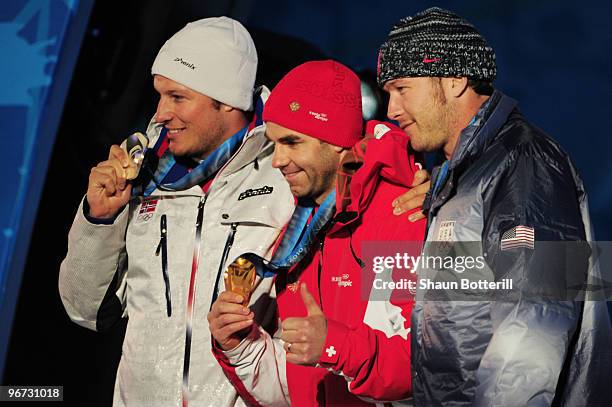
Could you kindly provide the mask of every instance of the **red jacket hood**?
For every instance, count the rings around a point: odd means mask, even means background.
[[[377,185],[382,178],[391,183],[409,188],[412,184],[415,172],[423,168],[422,155],[413,151],[409,143],[409,136],[400,128],[390,123],[378,121],[368,121],[366,125],[366,136],[352,148],[341,161],[338,175],[336,205],[336,219],[338,223],[346,224],[358,218],[370,203]]]

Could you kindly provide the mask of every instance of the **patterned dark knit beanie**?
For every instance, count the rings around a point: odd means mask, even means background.
[[[495,55],[493,50],[472,24],[452,12],[437,7],[428,9],[413,16],[401,19],[392,29],[386,42],[381,46],[378,63],[378,82],[380,86],[390,80],[402,77],[466,77],[473,79],[493,81],[496,76],[496,68]]]

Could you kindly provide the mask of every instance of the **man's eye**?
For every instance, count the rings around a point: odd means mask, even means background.
[[[185,99],[184,98],[184,97],[180,95],[172,95],[172,99],[177,102],[179,102]]]

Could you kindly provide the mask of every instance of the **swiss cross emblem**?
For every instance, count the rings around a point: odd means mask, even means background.
[[[295,282],[287,285],[287,289],[292,293],[298,292],[297,291],[299,285],[299,282]]]
[[[330,358],[334,356],[337,353],[333,345],[329,347],[328,347],[325,351]]]

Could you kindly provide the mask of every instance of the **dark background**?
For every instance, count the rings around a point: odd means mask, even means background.
[[[359,71],[374,71],[378,49],[393,24],[400,18],[434,5],[449,8],[474,23],[496,51],[498,63],[497,87],[518,100],[526,117],[557,139],[570,153],[585,181],[598,240],[612,240],[612,214],[609,208],[612,201],[609,119],[612,115],[612,58],[610,54],[612,5],[606,0],[569,1],[536,0],[482,1],[384,1],[347,0],[333,1],[220,1],[104,0],[94,5],[61,121],[32,237],[2,383],[14,385],[64,385],[64,406],[107,406],[111,404],[115,372],[119,357],[124,325],[104,334],[91,332],[70,322],[62,307],[57,290],[58,268],[66,250],[66,236],[77,206],[85,191],[90,168],[105,158],[110,144],[119,142],[133,131],[143,129],[155,110],[156,98],[151,85],[150,67],[158,49],[165,40],[189,21],[211,16],[229,15],[244,23],[255,40],[260,60],[258,82],[272,87],[289,69],[307,60],[332,57]]]

